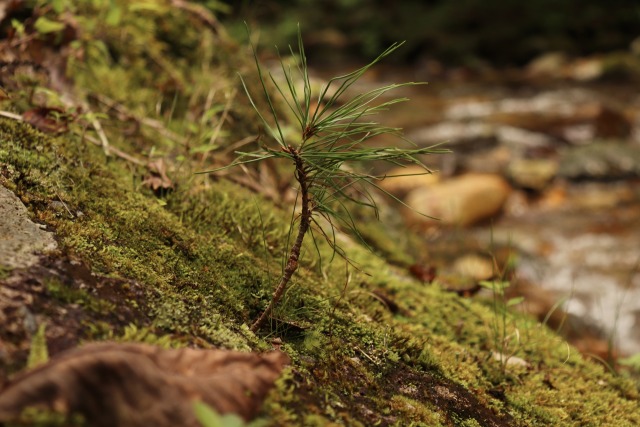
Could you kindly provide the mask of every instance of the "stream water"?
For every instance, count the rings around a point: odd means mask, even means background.
[[[436,253],[445,241],[451,261],[469,251],[470,241],[480,252],[494,246],[511,247],[517,254],[515,278],[522,293],[533,299],[541,293],[551,299],[535,313],[541,317],[559,300],[564,310],[604,342],[612,338],[619,354],[640,353],[640,173],[640,94],[632,84],[606,84],[553,81],[544,83],[527,81],[493,83],[453,82],[432,82],[427,86],[412,87],[399,94],[410,97],[412,101],[396,105],[382,120],[387,124],[403,127],[407,136],[421,146],[444,142],[454,153],[425,160],[440,171],[441,183],[471,172],[497,175],[509,182],[511,188],[504,204],[491,217],[462,228],[435,224],[427,229],[424,236]],[[387,70],[364,82],[358,90],[393,82],[413,80],[412,71]],[[584,351],[603,352],[585,345]]]

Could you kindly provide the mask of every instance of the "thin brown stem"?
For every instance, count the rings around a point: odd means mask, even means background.
[[[298,261],[304,237],[309,229],[311,221],[312,211],[311,201],[309,197],[309,181],[304,161],[300,156],[300,152],[296,148],[289,146],[284,150],[292,155],[295,165],[295,175],[300,187],[302,203],[302,210],[296,239],[290,250],[288,261],[278,284],[274,292],[272,299],[266,308],[259,317],[252,325],[250,329],[254,332],[260,329],[271,314],[274,307],[281,299],[292,276],[298,267]]]

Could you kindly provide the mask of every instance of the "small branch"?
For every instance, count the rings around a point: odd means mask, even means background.
[[[146,162],[138,159],[110,145],[107,148],[110,154],[113,154],[120,158],[140,166],[145,166]],[[104,147],[102,142],[88,135],[84,135],[83,138],[91,142],[95,145]]]
[[[22,115],[16,114],[6,111],[0,111],[0,116],[12,119],[18,121],[23,121],[23,119]]]
[[[106,156],[110,156],[110,145],[107,137],[100,123],[96,118],[92,118],[91,123],[96,132],[100,139],[101,145]]]
[[[138,165],[145,165],[145,162],[142,161],[108,144],[108,142],[100,124],[97,120],[93,120],[92,123],[101,140],[95,139],[88,135],[82,135],[83,138],[97,145],[102,147],[106,155],[114,154],[121,158]],[[5,111],[0,111],[0,116],[23,122],[24,118],[20,115]]]
[[[300,222],[296,239],[290,251],[289,257],[282,276],[274,292],[272,299],[267,307],[259,317],[252,325],[250,329],[254,332],[260,329],[271,314],[275,305],[280,301],[293,274],[298,268],[298,261],[304,237],[309,229],[311,222],[312,210],[309,195],[309,182],[303,161],[298,150],[291,146],[284,150],[293,156],[296,170],[295,175],[300,187],[302,202],[302,212],[300,218]]]
[[[99,102],[103,104],[128,118],[133,120],[138,123],[146,126],[158,132],[162,136],[183,146],[188,145],[185,139],[174,132],[166,128],[166,127],[161,121],[146,117],[141,117],[131,112],[123,105],[114,100],[113,100],[102,94],[93,94],[92,96]]]
[[[194,15],[203,22],[214,30],[219,37],[223,37],[224,39],[228,39],[228,36],[223,26],[220,24],[215,15],[205,8],[199,5],[188,2],[184,0],[172,0],[171,3],[174,7],[184,10]]]

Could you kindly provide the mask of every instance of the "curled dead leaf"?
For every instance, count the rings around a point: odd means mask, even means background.
[[[24,122],[25,121],[44,133],[59,134],[68,131],[68,125],[72,118],[70,115],[60,108],[48,107],[37,107],[27,111],[23,115]]]
[[[22,7],[23,0],[6,0],[0,4],[0,24],[2,24],[5,19],[10,16],[14,12],[18,10]]]
[[[149,173],[143,180],[142,184],[152,189],[156,195],[160,196],[167,193],[168,191],[173,189],[174,185],[170,178],[166,175],[166,165],[163,159],[157,159],[148,163],[147,166]]]
[[[409,267],[409,273],[417,279],[423,282],[428,283],[432,282],[436,276],[436,267],[431,265],[427,266],[420,264],[414,264]]]
[[[6,384],[0,392],[0,422],[15,419],[25,408],[33,406],[65,413],[81,413],[90,425],[100,427],[122,426],[126,427],[159,426],[199,426],[193,411],[194,401],[203,401],[222,414],[235,413],[247,420],[254,418],[269,390],[289,360],[287,355],[279,351],[262,354],[223,350],[187,349],[165,349],[144,344],[97,343],[63,353],[45,365],[19,375]]]

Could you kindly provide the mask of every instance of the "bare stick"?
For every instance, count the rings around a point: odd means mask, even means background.
[[[92,118],[91,123],[96,132],[100,139],[101,145],[106,156],[110,156],[110,145],[106,135],[100,123],[96,118]]]
[[[8,118],[19,121],[23,121],[23,117],[21,115],[12,113],[7,111],[0,111],[0,116]]]

